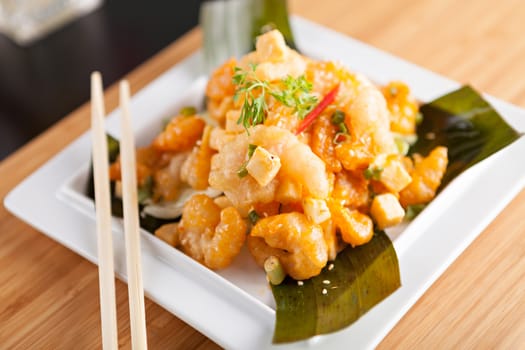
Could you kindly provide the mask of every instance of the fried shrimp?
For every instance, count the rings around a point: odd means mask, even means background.
[[[180,243],[182,250],[196,260],[202,263],[212,269],[219,269],[227,267],[239,253],[244,243],[247,229],[247,224],[241,217],[238,211],[232,206],[222,209],[208,196],[201,194],[196,194],[186,204],[183,211],[182,220],[179,227]]]
[[[353,140],[357,140],[364,144],[369,145],[370,150],[373,154],[388,153],[396,153],[393,137],[390,131],[390,114],[384,97],[376,87],[372,86],[364,86],[359,91],[354,101],[349,106],[346,111],[345,123],[349,126]]]
[[[415,163],[413,172],[411,173],[412,181],[407,187],[400,192],[400,201],[403,206],[406,207],[413,204],[426,204],[435,196],[436,192],[440,185],[448,164],[447,148],[442,146],[434,148],[428,156],[419,160]]]
[[[325,164],[312,150],[309,146],[301,142],[294,134],[287,130],[271,126],[256,126],[251,136],[251,144],[260,145],[280,157],[281,165],[280,176],[288,178],[304,187],[305,193],[317,198],[324,198],[328,196],[330,185],[326,172],[326,168]]]
[[[197,113],[197,107],[183,110],[166,125],[149,146],[137,151],[137,178],[142,190],[143,213],[170,221],[155,232],[156,236],[177,247],[197,261],[212,269],[221,269],[232,263],[246,241],[247,247],[257,264],[264,268],[271,283],[280,283],[284,274],[300,281],[319,275],[329,259],[334,261],[341,250],[366,244],[374,237],[374,230],[396,226],[403,218],[408,205],[428,203],[436,194],[447,168],[447,149],[439,146],[425,158],[418,155],[407,156],[411,142],[417,139],[416,121],[419,117],[419,106],[406,84],[393,82],[381,88],[365,77],[335,61],[322,61],[304,56],[286,45],[283,35],[274,29],[258,36],[254,51],[241,57],[228,60],[212,73],[205,89],[206,109]],[[116,189],[120,189],[120,164],[118,160],[112,164],[110,174]]]
[[[282,165],[278,175],[301,185],[305,192],[317,198],[324,198],[328,195],[330,185],[326,173],[325,163],[314,153],[309,146],[300,142],[296,136],[287,130],[272,126],[259,125],[250,129],[250,136],[245,133],[236,135],[232,140],[221,148],[218,154],[214,155],[212,159],[209,180],[210,185],[214,188],[223,190],[225,194],[236,206],[257,203],[255,202],[267,203],[273,201],[279,180],[275,179],[265,186],[261,186],[250,176],[239,177],[238,171],[247,160],[248,146],[251,144],[263,147],[280,158]]]
[[[318,225],[310,222],[304,214],[295,212],[293,213],[280,214],[259,220],[252,230],[248,240],[248,247],[251,253],[259,265],[263,266],[264,262],[269,256],[273,255],[278,257],[287,274],[293,278],[299,280],[306,279],[318,275],[327,262],[328,258],[327,253],[327,247],[324,237],[323,229]]]

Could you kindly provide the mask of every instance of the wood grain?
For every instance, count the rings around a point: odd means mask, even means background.
[[[525,2],[518,0],[484,0],[474,1],[436,0],[363,1],[311,0],[291,0],[290,5],[292,12],[349,35],[434,71],[521,106],[525,108],[525,42],[523,38],[525,11]],[[404,348],[487,348],[510,349],[522,347],[525,341],[525,221],[521,218],[525,210],[525,192],[522,192],[434,284],[380,344],[379,349]],[[100,321],[96,267],[87,261],[21,222],[0,207],[0,220],[0,348],[92,349],[100,347]],[[89,124],[89,105],[80,108],[0,164],[0,199],[24,178],[88,128]],[[149,345],[151,349],[215,349],[217,345],[148,299],[146,306]],[[127,76],[134,91],[138,90],[198,47],[201,41],[200,30],[193,30]],[[117,299],[120,347],[130,348],[130,339],[126,285],[117,281]],[[118,102],[116,87],[110,87],[105,96],[108,112],[115,108]]]

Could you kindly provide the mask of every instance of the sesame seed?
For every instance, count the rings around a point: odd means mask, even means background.
[[[326,285],[330,284],[330,281],[328,280],[323,280],[323,282],[322,283]]]
[[[323,287],[322,294],[325,295],[327,294],[327,290],[324,288]]]
[[[302,281],[297,281],[298,286],[303,286],[304,282]]]
[[[334,266],[334,264],[332,263],[328,266],[328,270],[330,271],[333,270]]]

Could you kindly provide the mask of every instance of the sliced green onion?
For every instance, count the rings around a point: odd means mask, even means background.
[[[366,179],[369,180],[371,179],[376,180],[380,180],[380,177],[383,170],[383,168],[379,167],[375,167],[369,166],[368,168],[364,170],[363,174]]]
[[[179,112],[180,115],[187,116],[192,116],[196,114],[197,112],[196,108],[192,106],[186,106],[182,108],[181,108]]]
[[[409,143],[403,138],[399,137],[396,137],[394,140],[397,147],[398,151],[399,154],[404,156],[407,155],[410,147]]]
[[[415,204],[413,205],[409,205],[406,210],[405,219],[407,220],[411,220],[421,213],[426,206],[426,204]]]
[[[331,119],[332,124],[337,125],[339,125],[344,122],[345,118],[345,114],[344,112],[340,110],[337,110],[332,114]]]
[[[248,156],[250,159],[258,146],[253,144],[249,144],[248,147]]]
[[[237,174],[239,178],[243,178],[248,175],[248,171],[246,167],[247,163],[246,161],[239,169],[237,172]]]
[[[264,269],[266,273],[268,279],[270,283],[274,285],[278,285],[282,283],[286,276],[286,274],[280,261],[276,256],[270,256],[265,260],[264,265]]]
[[[348,134],[348,129],[345,123],[343,122],[338,125],[339,127],[340,132],[346,134]]]
[[[260,217],[256,211],[255,210],[251,210],[248,215],[248,219],[249,219],[252,225],[255,225],[260,218]]]

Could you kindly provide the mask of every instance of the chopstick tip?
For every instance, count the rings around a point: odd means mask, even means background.
[[[91,74],[91,79],[92,83],[95,81],[101,81],[102,79],[101,73],[98,71],[93,71]]]

